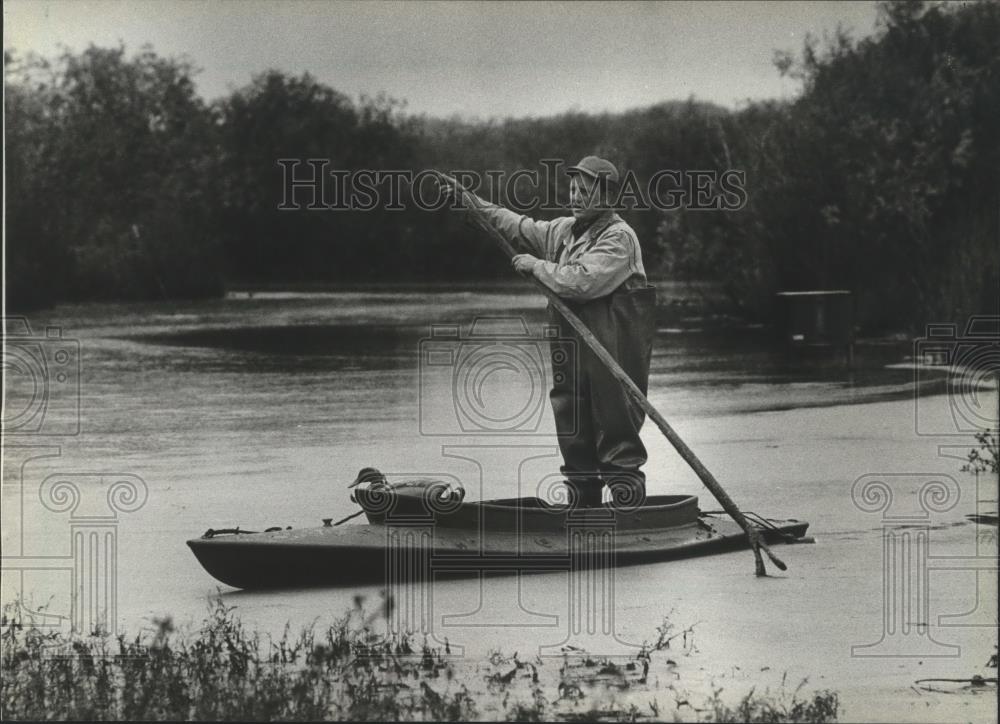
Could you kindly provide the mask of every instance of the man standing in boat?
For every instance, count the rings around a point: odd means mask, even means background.
[[[645,394],[647,390],[652,341],[655,331],[655,288],[648,284],[636,232],[611,208],[619,183],[619,172],[610,161],[589,155],[569,169],[571,215],[542,222],[475,197],[486,218],[520,253],[511,259],[516,272],[534,277],[563,299]],[[563,462],[562,469],[575,505],[590,507],[601,505],[603,485],[608,485],[614,503],[631,506],[641,504],[645,493],[645,477],[641,469],[648,456],[639,434],[646,414],[553,306],[548,307],[550,322],[559,327],[559,339],[551,343],[553,357],[566,355],[569,374],[555,377],[550,395]],[[442,180],[442,187],[449,193],[458,193],[455,182]]]

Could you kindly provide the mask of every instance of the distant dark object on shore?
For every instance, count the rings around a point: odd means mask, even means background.
[[[847,366],[853,365],[854,329],[853,295],[847,290],[803,290],[778,292],[777,329],[790,354],[800,355],[807,352],[828,350],[834,353],[845,353]]]

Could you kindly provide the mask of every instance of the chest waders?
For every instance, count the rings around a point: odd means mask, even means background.
[[[647,453],[639,434],[646,414],[557,310],[550,304],[548,310],[550,324],[558,326],[559,336],[550,343],[553,359],[553,384],[550,395],[559,443],[564,462],[561,471],[566,477],[575,500],[586,506],[600,505],[603,485],[608,485],[615,500],[628,506],[641,504],[645,490],[645,476],[639,469],[647,461]],[[627,290],[624,284],[610,295],[589,301],[566,304],[582,320],[643,393],[647,393],[652,344],[655,333],[656,287],[648,285]]]

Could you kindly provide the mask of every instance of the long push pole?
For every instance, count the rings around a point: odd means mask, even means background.
[[[530,280],[536,285],[580,336],[587,345],[655,423],[667,439],[713,495],[723,508],[745,532],[755,557],[756,576],[767,576],[761,553],[761,548],[779,570],[786,570],[788,566],[772,553],[757,528],[750,523],[713,475],[650,402],[646,396],[578,316],[573,312],[559,296],[533,276]],[[496,241],[509,259],[519,253],[502,234],[485,219],[477,197],[469,192],[452,177],[436,172],[438,176],[460,193],[477,225]]]

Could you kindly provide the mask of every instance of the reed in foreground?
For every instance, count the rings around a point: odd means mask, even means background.
[[[170,619],[156,620],[154,630],[134,638],[103,636],[77,637],[39,628],[24,620],[24,609],[14,604],[4,609],[2,640],[2,709],[6,719],[91,720],[464,720],[594,720],[617,721],[655,720],[835,722],[838,712],[837,694],[823,691],[803,700],[786,693],[744,696],[735,706],[724,705],[720,690],[698,707],[673,684],[662,690],[652,684],[657,668],[675,662],[657,658],[670,645],[661,626],[656,642],[631,659],[617,661],[574,654],[555,666],[496,653],[483,662],[468,662],[407,636],[387,637],[376,633],[375,623],[386,610],[368,614],[358,600],[355,609],[322,633],[310,627],[293,636],[288,627],[278,641],[248,630],[221,597],[214,600],[200,630],[186,635],[174,631]],[[688,631],[682,632],[687,647]]]

